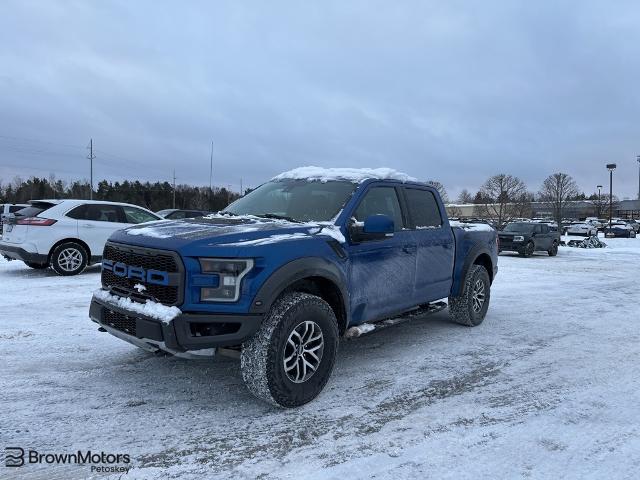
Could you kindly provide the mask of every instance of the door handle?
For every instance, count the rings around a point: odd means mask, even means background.
[[[84,224],[81,226],[88,228],[95,228],[95,226],[91,224]]]

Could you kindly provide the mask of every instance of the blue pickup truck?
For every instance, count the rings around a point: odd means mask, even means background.
[[[216,214],[194,219],[155,222],[118,231],[111,236],[102,255],[102,288],[94,292],[89,316],[102,330],[147,350],[167,352],[181,357],[200,358],[222,353],[240,356],[242,376],[249,390],[259,398],[281,407],[295,407],[310,401],[322,391],[333,369],[339,338],[354,336],[440,309],[448,305],[452,320],[469,327],[482,323],[489,305],[491,284],[497,272],[497,234],[486,225],[450,225],[442,200],[434,188],[390,169],[326,169],[303,167],[277,176]]]

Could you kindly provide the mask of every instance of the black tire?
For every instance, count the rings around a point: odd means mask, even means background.
[[[241,368],[243,379],[248,389],[257,397],[274,405],[287,408],[298,407],[314,399],[322,390],[330,377],[335,361],[339,335],[336,317],[330,305],[319,297],[306,293],[295,292],[282,295],[274,304],[264,319],[260,328],[253,337],[242,345]],[[319,363],[309,377],[297,383],[290,378],[292,374],[285,371],[285,359],[297,355],[295,363],[307,353],[298,354],[294,353],[285,358],[286,352],[291,352],[290,336],[294,335],[293,331],[307,322],[311,322],[322,332],[321,339],[324,343],[319,355]]]
[[[530,241],[523,248],[518,251],[519,255],[523,257],[531,257],[534,253],[535,249],[535,245],[534,243]]]
[[[87,251],[81,244],[74,242],[66,242],[57,246],[52,252],[50,258],[51,266],[56,273],[62,276],[67,276],[76,275],[82,272],[87,266],[89,257]]]
[[[554,241],[551,247],[548,251],[548,255],[554,257],[552,256],[556,256],[558,253],[558,243]]]
[[[490,298],[490,280],[489,275],[485,267],[480,265],[472,265],[469,269],[465,278],[462,292],[460,296],[453,297],[449,297],[449,311],[451,319],[455,322],[465,326],[476,326],[482,324],[489,306]],[[484,295],[482,303],[478,309],[474,301],[474,292],[477,282],[481,282],[484,287]]]
[[[47,263],[41,263],[29,262],[25,261],[24,263],[29,267],[33,269],[40,270],[45,269],[49,267],[49,264]]]

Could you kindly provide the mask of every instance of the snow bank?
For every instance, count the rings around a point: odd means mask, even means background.
[[[408,175],[389,168],[364,169],[348,168],[326,168],[311,166],[301,167],[279,174],[271,179],[274,181],[289,179],[318,181],[324,182],[338,180],[349,181],[355,183],[361,183],[369,179],[390,180],[398,180],[404,182],[408,182],[417,181],[417,179]]]
[[[111,294],[107,291],[102,289],[94,290],[93,296],[97,299],[127,310],[161,320],[163,323],[168,324],[175,318],[182,313],[180,309],[174,306],[169,307],[153,301],[147,300],[145,304],[134,302],[128,298],[116,296]]]
[[[490,225],[481,223],[465,223],[457,221],[450,221],[450,226],[455,227],[459,227],[469,231],[485,231],[489,232],[495,230]]]

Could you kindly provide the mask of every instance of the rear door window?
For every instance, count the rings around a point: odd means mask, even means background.
[[[431,191],[415,188],[406,188],[405,191],[409,214],[415,228],[419,229],[424,228],[436,228],[442,226],[442,219],[435,196]]]
[[[86,204],[86,213],[85,220],[118,223],[123,223],[121,219],[121,213],[119,209],[119,206],[106,204]]]

